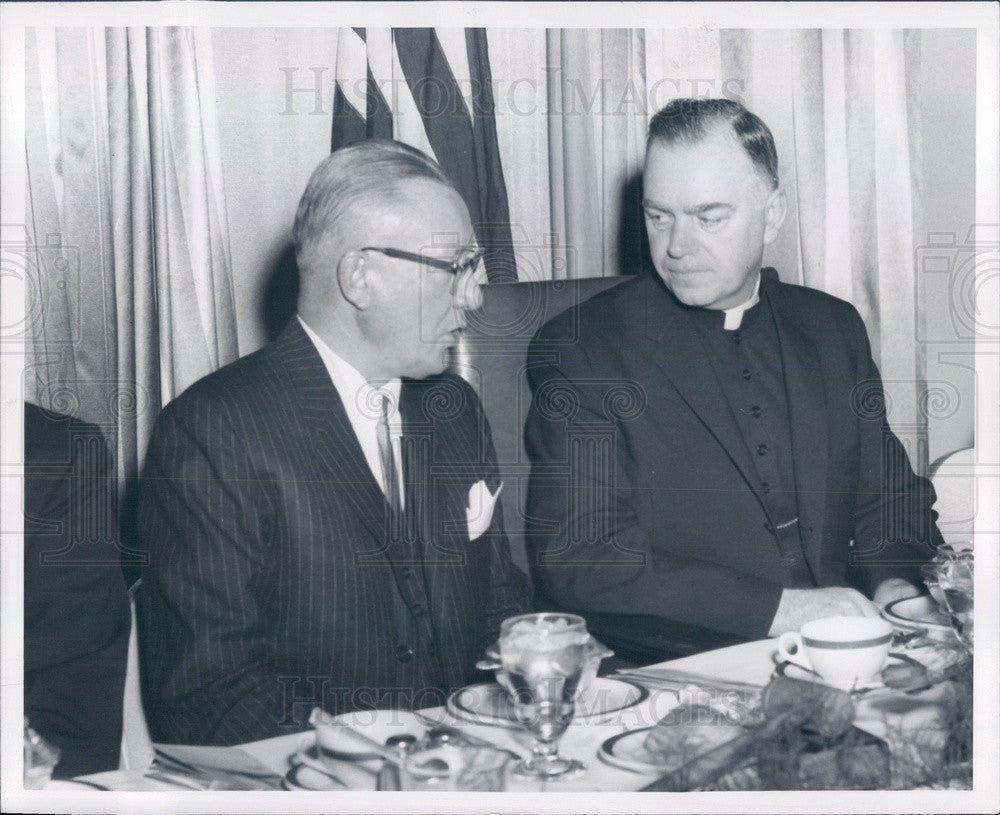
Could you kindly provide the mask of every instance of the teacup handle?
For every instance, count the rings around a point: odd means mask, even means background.
[[[804,648],[801,634],[797,632],[786,632],[779,637],[777,645],[778,653],[783,660],[793,663],[809,670],[813,670]]]

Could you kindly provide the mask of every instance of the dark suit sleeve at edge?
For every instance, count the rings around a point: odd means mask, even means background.
[[[140,515],[142,539],[150,555],[139,596],[145,687],[152,737],[158,741],[224,745],[273,736],[295,728],[282,723],[282,695],[268,656],[273,653],[263,616],[273,566],[266,542],[266,495],[250,466],[246,450],[252,442],[218,405],[188,398],[163,412],[149,449],[141,492]]]
[[[617,432],[613,467],[602,467],[586,457],[576,458],[570,470],[568,434],[591,428],[610,427],[604,411],[604,389],[589,383],[600,381],[580,347],[559,349],[560,363],[541,362],[534,344],[529,353],[528,377],[534,396],[526,425],[526,445],[533,465],[528,500],[528,545],[530,566],[537,583],[554,603],[571,610],[653,615],[753,638],[766,636],[781,596],[781,585],[708,562],[665,556],[662,544],[654,556],[649,537],[655,531],[642,528],[632,505],[633,485],[629,483],[621,458],[627,454]],[[669,530],[656,530],[664,539],[669,545]]]
[[[921,585],[919,565],[933,555],[933,548],[944,543],[935,522],[938,514],[931,509],[936,496],[930,481],[914,474],[904,447],[887,424],[882,379],[872,357],[865,326],[857,312],[850,308],[857,355],[857,383],[852,407],[858,416],[861,461],[854,517],[854,546],[851,557],[850,569],[855,582],[871,596],[881,581],[893,577],[901,577]]]

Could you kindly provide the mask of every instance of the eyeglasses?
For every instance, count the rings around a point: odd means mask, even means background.
[[[362,247],[361,251],[374,251],[389,257],[424,264],[433,268],[449,272],[457,277],[468,272],[474,272],[482,261],[485,251],[481,248],[467,252],[457,259],[450,261],[388,247]]]

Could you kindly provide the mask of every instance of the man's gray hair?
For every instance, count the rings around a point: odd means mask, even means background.
[[[409,180],[427,180],[437,182],[454,189],[453,185],[435,161],[419,150],[403,143],[385,139],[375,138],[352,143],[333,152],[321,162],[312,174],[298,206],[293,229],[293,241],[297,263],[301,271],[308,270],[319,246],[327,239],[338,241],[338,227],[345,219],[345,215],[360,206],[370,206],[382,199],[388,204],[401,182]]]

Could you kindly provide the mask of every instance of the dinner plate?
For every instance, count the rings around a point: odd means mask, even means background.
[[[648,727],[618,734],[606,739],[598,750],[598,758],[608,765],[638,773],[655,774],[661,775],[682,765],[675,760],[671,762],[646,750],[644,744],[648,733],[652,728]],[[874,739],[871,734],[857,727],[852,727],[844,738],[848,737],[869,740]]]
[[[934,639],[949,639],[954,637],[948,618],[940,612],[935,600],[929,594],[897,600],[886,605],[881,615],[894,626],[908,630],[923,628],[927,630],[930,637]]]
[[[650,727],[618,734],[604,741],[598,751],[600,761],[616,768],[653,776],[661,776],[681,766],[676,760],[668,762],[657,756],[646,751],[643,745]],[[712,789],[735,791],[754,789],[757,782],[756,768],[744,766],[731,771],[705,788]]]
[[[648,733],[652,728],[648,727],[618,734],[607,739],[602,743],[598,751],[598,758],[605,763],[618,768],[640,773],[662,773],[669,769],[669,765],[647,751],[643,746]]]
[[[481,683],[466,687],[452,694],[447,701],[447,709],[453,715],[468,721],[486,724],[516,724],[513,707],[506,691],[498,683]],[[641,686],[624,680],[601,677],[592,680],[590,684],[577,698],[574,722],[588,722],[637,705],[648,697],[649,691]]]

